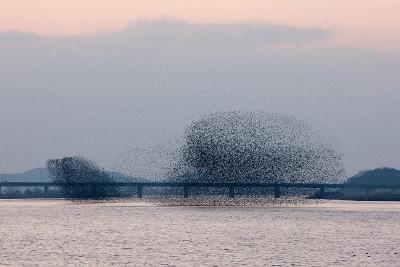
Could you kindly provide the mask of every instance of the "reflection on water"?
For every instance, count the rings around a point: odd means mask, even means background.
[[[109,265],[157,266],[162,265],[195,266],[230,266],[247,265],[251,266],[292,265],[319,266],[323,265],[400,266],[400,203],[390,202],[367,202],[333,201],[318,203],[313,202],[286,206],[273,205],[266,207],[179,207],[154,205],[147,201],[139,202],[134,201],[99,203],[75,203],[59,200],[0,200],[0,265],[23,266],[37,265],[41,266],[82,265],[86,266]]]

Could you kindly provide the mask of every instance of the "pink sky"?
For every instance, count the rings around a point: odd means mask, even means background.
[[[227,0],[164,0],[145,0],[139,1],[127,0],[0,0],[0,31],[14,30],[47,34],[67,34],[90,33],[102,30],[118,30],[135,21],[142,18],[157,18],[163,16],[168,16],[194,22],[229,22],[252,21],[264,21],[277,24],[283,24],[302,27],[306,26],[327,28],[336,32],[335,37],[329,40],[329,44],[334,44],[395,50],[400,49],[400,0],[270,0],[247,0],[243,1]]]

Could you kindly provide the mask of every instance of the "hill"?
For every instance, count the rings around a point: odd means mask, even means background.
[[[347,183],[352,184],[359,184],[382,185],[400,185],[400,170],[397,170],[393,168],[377,168],[377,169],[359,172],[359,173],[351,177],[347,180]]]
[[[377,189],[355,188],[346,188],[331,192],[327,192],[321,195],[317,193],[312,197],[315,198],[338,199],[345,200],[354,200],[377,201],[400,201],[400,190],[396,189],[391,189],[390,186],[396,186],[400,185],[400,171],[392,168],[387,168],[379,168],[372,170],[362,171],[352,177],[348,178],[347,182],[348,184],[377,185],[384,185],[389,187],[386,189]]]
[[[49,174],[46,168],[35,168],[21,173],[9,174],[0,174],[0,181],[17,182],[46,182],[50,181]]]

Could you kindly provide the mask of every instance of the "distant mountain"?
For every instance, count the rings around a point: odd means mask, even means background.
[[[3,181],[12,182],[49,182],[51,181],[47,168],[42,167],[44,168],[35,168],[22,173],[10,174],[0,174],[0,182],[5,182]],[[106,173],[110,175],[112,177],[118,180],[125,181],[135,181],[142,182],[146,181],[145,179],[141,178],[137,178],[127,177],[127,176],[117,172],[112,172],[106,171]]]
[[[348,178],[347,182],[348,184],[371,185],[383,185],[388,187],[380,189],[356,188],[345,188],[331,192],[317,193],[310,198],[338,199],[345,200],[370,201],[400,201],[400,189],[394,189],[390,187],[400,185],[400,171],[393,168],[378,168],[373,170],[362,171],[352,177]]]
[[[397,170],[393,168],[380,168],[372,170],[364,171],[363,171],[351,177],[347,180],[347,183],[354,184],[360,184],[383,185],[400,185],[400,170]]]
[[[0,181],[17,182],[46,182],[50,181],[49,174],[46,168],[35,168],[22,173],[10,174],[0,174]]]

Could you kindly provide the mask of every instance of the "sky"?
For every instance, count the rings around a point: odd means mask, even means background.
[[[50,158],[81,154],[93,159],[109,169],[116,165],[121,154],[133,147],[143,147],[165,142],[177,135],[190,121],[207,112],[238,110],[259,110],[289,114],[310,122],[336,138],[343,153],[348,174],[353,174],[360,170],[384,166],[400,168],[400,125],[397,117],[400,112],[400,15],[400,1],[317,0],[279,1],[84,1],[41,1],[1,0],[0,6],[0,147],[3,155],[0,159],[0,172],[16,172],[43,165]]]

